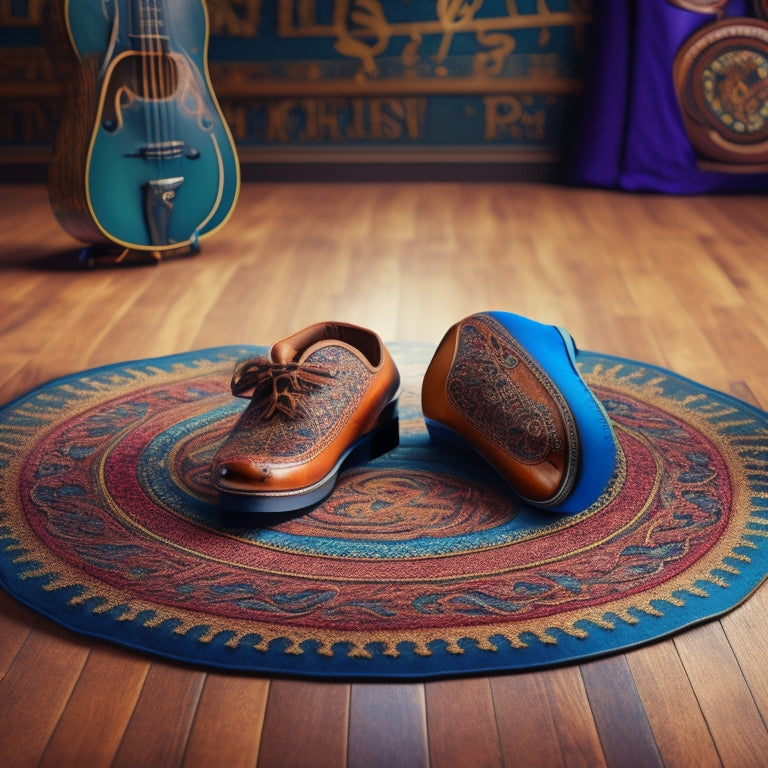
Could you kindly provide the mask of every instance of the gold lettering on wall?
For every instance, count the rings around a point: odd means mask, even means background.
[[[43,22],[45,17],[44,13],[47,0],[26,0],[26,4],[25,12],[21,14],[19,5],[11,0],[0,0],[0,25],[5,26],[20,26],[31,27],[40,26]]]
[[[231,130],[237,140],[275,145],[308,144],[347,145],[351,142],[372,142],[377,144],[419,142],[429,138],[426,121],[429,99],[425,97],[384,98],[370,97],[339,97],[319,98],[297,98],[256,100],[224,99],[222,105]],[[482,121],[483,141],[496,144],[507,142],[541,142],[547,139],[552,111],[559,103],[557,97],[538,98],[533,95],[509,95],[485,96],[482,101],[484,110],[478,117]],[[467,106],[468,115],[473,109]]]
[[[410,139],[418,139],[420,134],[421,122],[419,111],[419,99],[412,98],[404,99],[370,99],[370,122],[371,138],[375,140],[397,140],[404,136]]]
[[[266,141],[272,143],[286,143],[290,141],[291,135],[290,130],[293,110],[298,108],[298,100],[279,100],[271,104],[267,112],[267,132]]]
[[[242,140],[248,137],[249,133],[248,124],[248,109],[246,105],[239,101],[225,99],[221,99],[220,104],[231,132],[235,140]]]
[[[326,99],[322,100],[306,98],[300,101],[305,116],[306,122],[303,140],[315,142],[339,142],[342,137],[339,122],[339,115],[344,103],[339,99]]]
[[[547,118],[546,109],[535,109],[533,97],[527,96],[486,96],[484,100],[485,110],[485,119],[484,140],[491,142],[501,141],[507,139],[526,140],[540,140],[544,138]]]
[[[217,35],[254,38],[258,35],[262,0],[207,0],[206,4],[208,10],[211,33]]]
[[[333,48],[339,55],[360,61],[359,78],[376,78],[379,74],[378,57],[388,52],[391,41],[397,38],[408,38],[399,57],[407,72],[425,57],[440,66],[454,52],[456,36],[472,34],[481,49],[474,54],[473,67],[475,74],[485,76],[498,75],[517,45],[516,32],[539,29],[539,47],[545,47],[550,41],[552,27],[571,27],[578,43],[583,43],[583,30],[591,21],[591,0],[570,0],[568,11],[553,11],[546,0],[536,0],[535,10],[521,13],[515,0],[505,0],[506,15],[487,16],[480,13],[485,0],[436,0],[429,18],[414,18],[407,21],[392,21],[387,14],[387,4],[379,0],[333,0],[325,5],[313,0],[278,0],[277,17],[277,33],[279,37],[296,39],[334,38]],[[436,53],[424,54],[420,48],[428,36],[439,40]]]
[[[51,117],[44,104],[31,100],[20,101],[8,100],[0,103],[0,143],[10,143],[21,139],[24,143],[31,144],[51,142],[53,135]]]
[[[266,134],[263,139],[269,144],[289,144],[293,142],[338,144],[350,141],[363,141],[392,142],[405,139],[415,142],[423,137],[426,100],[420,97],[399,98],[327,98],[275,99],[255,107],[266,109]],[[228,122],[236,139],[246,138],[249,130],[248,107],[241,103],[225,105]]]

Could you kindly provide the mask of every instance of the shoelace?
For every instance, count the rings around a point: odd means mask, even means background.
[[[306,402],[311,391],[319,387],[329,384],[336,374],[334,369],[294,362],[284,363],[275,363],[265,358],[255,358],[238,364],[234,372],[231,383],[232,394],[239,397],[250,397],[263,418],[269,418],[279,412],[292,419],[307,413]]]

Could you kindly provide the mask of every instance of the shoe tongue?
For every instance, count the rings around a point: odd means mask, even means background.
[[[314,325],[274,344],[270,353],[271,358],[275,363],[284,364],[291,362],[302,362],[320,347],[337,345],[349,348],[348,345],[338,339],[339,333],[337,327],[330,323]]]
[[[301,351],[285,341],[281,341],[272,346],[271,355],[270,355],[274,363],[285,364],[294,361],[298,361]]]
[[[306,362],[315,363],[337,359],[341,353],[342,359],[346,351],[357,357],[360,356],[358,351],[346,343],[342,341],[334,339],[319,341],[309,346],[300,353],[297,362],[302,363]],[[314,361],[309,359],[315,357]],[[333,350],[336,350],[335,355]]]
[[[285,364],[290,362],[301,363],[307,362],[310,357],[314,356],[319,357],[321,361],[325,356],[316,354],[326,349],[337,348],[344,349],[359,357],[359,353],[349,345],[339,340],[333,339],[324,339],[316,342],[303,349],[298,349],[290,343],[283,342],[279,342],[274,345],[271,351],[271,357],[274,363]]]

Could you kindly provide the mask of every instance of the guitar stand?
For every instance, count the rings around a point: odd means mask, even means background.
[[[92,245],[82,249],[78,258],[79,264],[89,268],[129,265],[157,265],[165,258],[180,256],[194,256],[200,251],[199,246],[193,245],[187,245],[177,248],[158,250],[145,250],[133,249],[111,244],[104,245]]]

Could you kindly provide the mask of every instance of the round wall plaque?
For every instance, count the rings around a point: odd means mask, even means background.
[[[701,156],[724,163],[742,166],[768,163],[768,23],[752,18],[730,18],[708,24],[692,35],[679,50],[674,63],[674,80],[688,136],[693,146]]]

